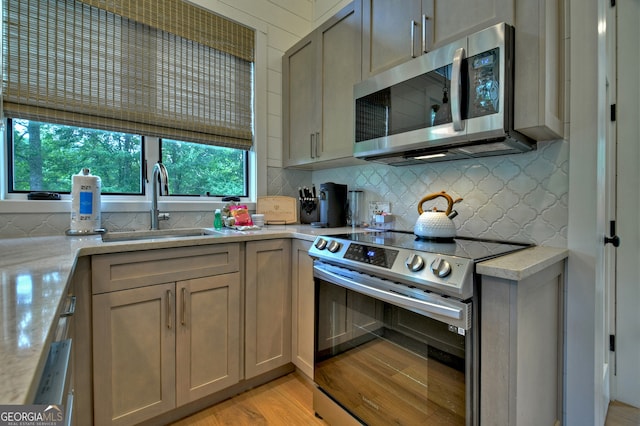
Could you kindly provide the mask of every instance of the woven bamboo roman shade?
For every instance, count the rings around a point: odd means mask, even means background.
[[[249,150],[252,143],[252,121],[254,38],[253,30],[180,0],[88,0],[83,2],[71,0],[5,0],[3,14],[3,106],[5,116],[32,120],[131,133]]]

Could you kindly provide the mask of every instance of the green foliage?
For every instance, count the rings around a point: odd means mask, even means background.
[[[169,176],[169,193],[175,195],[205,195],[208,191],[210,196],[245,196],[245,154],[242,150],[162,139],[162,161],[166,168]]]
[[[13,120],[13,151],[14,191],[37,191],[70,192],[72,184],[72,175],[79,173],[82,168],[89,167],[93,175],[100,176],[102,184],[102,194],[141,194],[142,137],[134,135],[43,123],[30,122],[26,120]]]
[[[142,194],[142,137],[135,135],[20,120],[13,120],[13,182],[15,191],[38,191],[71,192],[72,176],[85,167],[90,168],[93,175],[101,176],[103,194]],[[168,140],[162,140],[162,160],[169,173],[170,195],[203,195],[207,193],[213,196],[233,195],[246,196],[246,152],[241,150]]]

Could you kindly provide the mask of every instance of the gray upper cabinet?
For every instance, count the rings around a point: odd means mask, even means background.
[[[288,50],[283,57],[283,159],[285,167],[315,168],[335,166],[343,159],[348,165],[357,162],[352,158],[354,130],[353,85],[361,80],[361,13],[360,0],[351,3],[328,21],[323,24]]]
[[[467,0],[363,0],[363,78],[367,78],[387,69],[416,57],[465,35],[500,22],[514,23],[514,0],[479,0],[471,2]]]
[[[524,134],[538,141],[559,139],[564,136],[565,99],[565,54],[564,15],[563,2],[544,0],[517,0],[515,33],[514,128]]]
[[[421,54],[422,50],[421,46],[422,32],[420,25],[422,13],[422,0],[363,0],[362,51],[362,73],[363,79],[367,78],[401,63]]]
[[[311,163],[314,157],[315,145],[314,139],[320,128],[319,104],[316,100],[318,96],[316,64],[316,47],[318,40],[314,33],[303,39],[285,54],[283,61],[283,114],[284,150],[283,154],[284,166],[288,166]]]
[[[426,7],[425,15],[431,17],[427,22],[427,41],[432,40],[431,46],[428,50],[438,47],[460,38],[498,23],[505,22],[514,26],[515,18],[515,4],[517,0],[423,0],[423,11]]]

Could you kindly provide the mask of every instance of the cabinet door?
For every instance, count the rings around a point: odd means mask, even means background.
[[[472,2],[465,0],[363,0],[363,32],[362,77],[367,78],[443,45],[500,22],[505,22],[513,25],[515,18],[515,0],[476,0]]]
[[[320,81],[317,70],[317,47],[318,39],[316,33],[312,33],[293,46],[283,57],[283,162],[285,167],[311,163],[316,156],[316,140],[320,131],[320,103],[318,98]]]
[[[310,378],[313,378],[314,344],[314,296],[313,259],[307,254],[312,243],[307,241],[293,240],[292,245],[292,361],[300,370]]]
[[[177,406],[182,405],[218,391],[237,383],[240,377],[240,273],[228,274],[182,281],[176,284],[177,311],[176,331],[176,372]]]
[[[93,296],[93,325],[94,421],[96,425],[132,425],[175,408],[175,285],[171,283],[137,288]]]
[[[518,1],[516,10],[515,43],[514,110],[514,128],[534,139],[541,141],[563,138],[564,131],[565,101],[564,22],[562,3],[541,1]]]
[[[285,167],[318,168],[331,166],[332,163],[321,163],[337,160],[346,160],[346,163],[353,163],[354,116],[353,85],[361,80],[361,39],[362,17],[361,0],[354,0],[334,16],[287,51],[283,57],[283,163]]]
[[[426,19],[426,26],[427,50],[433,49],[503,21],[513,26],[515,19],[515,0],[423,0],[422,15],[433,19]]]
[[[420,36],[421,0],[363,0],[362,12],[363,16],[362,38],[363,42],[362,51],[362,77],[367,78],[396,65],[407,61],[412,58],[412,50],[415,57],[421,52],[420,44],[417,40]],[[412,40],[412,27],[414,32]]]
[[[333,18],[319,28],[320,38],[321,36],[318,62],[321,64],[320,72],[322,96],[321,104],[322,110],[322,129],[319,135],[319,154],[315,160],[322,161],[352,157],[355,129],[353,86],[361,80],[361,24],[362,16],[360,4],[360,0],[355,0],[347,7],[342,10]]]
[[[252,241],[246,243],[246,288],[245,373],[247,379],[291,362],[291,286],[290,271],[291,247],[289,239],[276,240]]]

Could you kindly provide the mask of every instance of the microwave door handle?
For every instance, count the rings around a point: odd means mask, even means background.
[[[462,120],[461,114],[462,90],[461,86],[462,80],[461,76],[462,66],[462,62],[465,56],[465,50],[463,47],[456,49],[453,60],[451,82],[451,98],[450,100],[451,104],[452,122],[454,131],[459,131],[464,130],[464,124]]]

